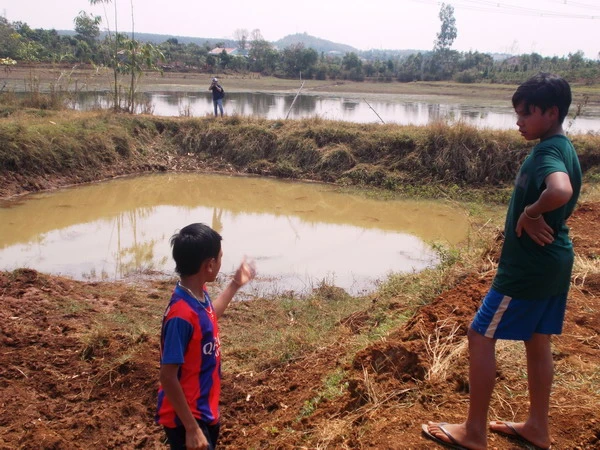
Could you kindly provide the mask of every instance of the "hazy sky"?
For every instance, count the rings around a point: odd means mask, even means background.
[[[266,40],[275,41],[289,34],[306,32],[311,35],[364,50],[371,49],[407,49],[430,50],[440,28],[439,13],[441,2],[429,0],[303,0],[295,2],[283,0],[234,0],[206,2],[197,0],[132,0],[136,31],[141,32],[205,38],[233,38],[236,29],[260,30]],[[536,52],[546,56],[561,56],[580,50],[589,58],[598,59],[600,50],[600,0],[449,0],[454,7],[458,36],[452,48],[461,51],[524,53]],[[64,0],[54,3],[47,0],[0,0],[0,11],[10,22],[23,21],[33,28],[73,29],[73,20],[81,10],[103,17],[102,29],[106,29],[108,16],[110,29],[114,31],[114,3],[107,5],[106,14],[102,5],[91,6],[88,0]],[[131,0],[116,0],[120,31],[131,31]]]

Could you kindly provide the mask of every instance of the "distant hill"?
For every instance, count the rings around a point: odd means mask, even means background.
[[[216,44],[222,44],[226,47],[236,47],[237,45],[236,41],[232,39],[218,38],[206,38],[183,36],[169,35],[135,32],[135,38],[140,41],[151,43],[157,45],[165,42],[170,39],[177,39],[178,43],[185,44],[194,43],[201,46],[206,44],[210,47],[216,46]],[[59,35],[73,36],[76,34],[74,30],[56,30]],[[100,39],[104,39],[107,33],[103,30],[100,34]],[[122,32],[129,36],[131,32]]]
[[[400,59],[419,52],[427,54],[428,50],[405,49],[372,49],[363,51],[355,48],[349,45],[337,43],[309,35],[306,33],[297,33],[289,35],[270,43],[278,49],[282,50],[289,46],[301,43],[306,48],[312,48],[319,53],[337,53],[341,55],[352,52],[367,60],[383,60],[400,58]],[[138,40],[151,43],[157,45],[165,42],[170,39],[177,39],[178,43],[185,44],[193,43],[202,46],[206,45],[210,48],[215,47],[219,44],[225,47],[233,48],[237,47],[237,43],[234,39],[218,38],[207,38],[146,33],[136,33],[135,36]],[[492,53],[491,56],[496,60],[504,60],[512,55],[501,53]],[[56,30],[59,35],[66,35],[71,36],[75,35],[75,30]],[[106,32],[104,30],[99,38],[104,39]]]
[[[306,33],[298,33],[289,35],[270,43],[277,49],[282,50],[292,45],[303,44],[305,48],[311,48],[320,53],[336,53],[342,55],[353,52],[368,60],[378,59],[382,60],[406,57],[417,52],[426,52],[428,51],[409,49],[398,50],[390,49],[374,49],[363,51],[357,49],[349,45],[334,42],[309,35]],[[170,39],[175,39],[182,44],[187,44],[192,43],[202,46],[214,47],[219,44],[225,47],[237,47],[237,43],[234,39],[218,38],[209,38],[169,35],[135,32],[135,38],[141,41],[148,42],[157,45],[165,42]],[[70,30],[56,30],[59,35],[74,35],[76,31]],[[101,32],[101,39],[105,38],[106,32]]]
[[[358,53],[358,50],[351,46],[337,43],[308,35],[307,33],[298,33],[289,35],[272,43],[277,49],[283,49],[292,45],[303,44],[305,48],[311,48],[320,53],[338,52],[342,54],[351,52]]]
[[[372,49],[370,50],[362,51],[358,54],[367,60],[384,60],[400,58],[401,59],[420,52],[422,53],[426,53],[429,51],[425,50],[406,49],[402,50],[382,49]]]
[[[336,52],[343,54],[350,52],[360,53],[359,51],[351,46],[330,41],[311,36],[306,33],[296,33],[298,34],[289,35],[275,42],[271,42],[276,48],[281,50],[291,45],[302,43],[307,48],[312,48],[318,52]],[[207,44],[211,47],[217,44],[222,44],[226,47],[236,47],[237,43],[235,40],[222,38],[207,38],[180,36],[135,32],[135,37],[137,40],[154,44],[160,44],[170,39],[175,39],[182,44],[194,43],[198,45],[203,45]],[[72,30],[57,30],[57,34],[73,36],[76,32]],[[101,32],[101,39],[105,38],[106,32]],[[129,35],[129,31],[124,33]]]
[[[237,47],[237,43],[234,39],[216,38],[208,38],[190,37],[182,36],[164,35],[148,33],[136,33],[135,36],[137,40],[154,44],[159,44],[165,42],[170,39],[176,39],[181,44],[186,44],[193,43],[201,46],[207,44],[211,47],[216,46],[216,44],[221,44],[227,47]]]

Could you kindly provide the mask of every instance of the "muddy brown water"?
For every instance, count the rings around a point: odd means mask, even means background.
[[[438,256],[432,246],[435,242],[453,246],[466,238],[468,230],[467,214],[457,206],[435,201],[379,200],[345,192],[334,186],[314,183],[289,182],[271,179],[199,174],[155,174],[88,185],[32,195],[4,202],[0,210],[0,269],[11,270],[20,267],[29,267],[43,272],[90,280],[117,280],[143,276],[173,276],[174,264],[170,255],[169,239],[176,230],[192,222],[205,222],[222,234],[224,255],[221,274],[225,278],[230,276],[244,255],[255,260],[260,278],[245,288],[248,294],[263,294],[287,291],[306,292],[323,281],[334,284],[354,294],[370,291],[391,272],[419,271],[438,263]]]

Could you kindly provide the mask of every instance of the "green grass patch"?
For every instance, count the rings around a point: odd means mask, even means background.
[[[319,404],[325,400],[332,400],[343,395],[346,391],[348,387],[348,383],[345,379],[345,371],[338,369],[326,377],[323,381],[322,387],[318,394],[309,400],[305,401],[296,420],[299,421],[313,414],[318,407]]]

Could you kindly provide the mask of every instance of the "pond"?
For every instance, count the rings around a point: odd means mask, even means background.
[[[226,115],[254,116],[272,120],[289,118],[294,119],[320,117],[324,119],[363,123],[394,123],[402,125],[425,125],[434,121],[445,120],[452,122],[461,120],[480,128],[505,129],[515,129],[516,117],[508,101],[503,107],[486,104],[433,103],[398,96],[384,95],[371,96],[368,100],[357,95],[344,97],[327,95],[300,94],[294,103],[295,94],[286,94],[239,92],[227,92],[224,104]],[[212,98],[208,92],[166,92],[143,94],[153,114],[160,116],[203,116],[213,113]],[[600,111],[587,106],[581,116],[571,123],[568,117],[565,121],[565,126],[569,132],[580,133],[591,131],[600,132]],[[105,108],[109,106],[110,95],[106,93],[80,93],[73,107],[78,109]]]
[[[43,272],[85,280],[121,280],[130,278],[174,276],[174,264],[170,255],[169,239],[177,230],[190,223],[203,221],[223,235],[224,254],[221,274],[227,280],[244,256],[256,260],[259,279],[243,289],[256,294],[270,294],[286,291],[306,293],[324,281],[357,294],[371,291],[391,273],[420,271],[439,263],[435,245],[455,245],[466,238],[469,226],[466,213],[456,206],[434,201],[380,200],[369,198],[362,194],[342,192],[339,187],[324,184],[292,182],[261,178],[198,174],[158,174],[116,180],[27,196],[3,202],[0,209],[0,270],[28,267]]]

